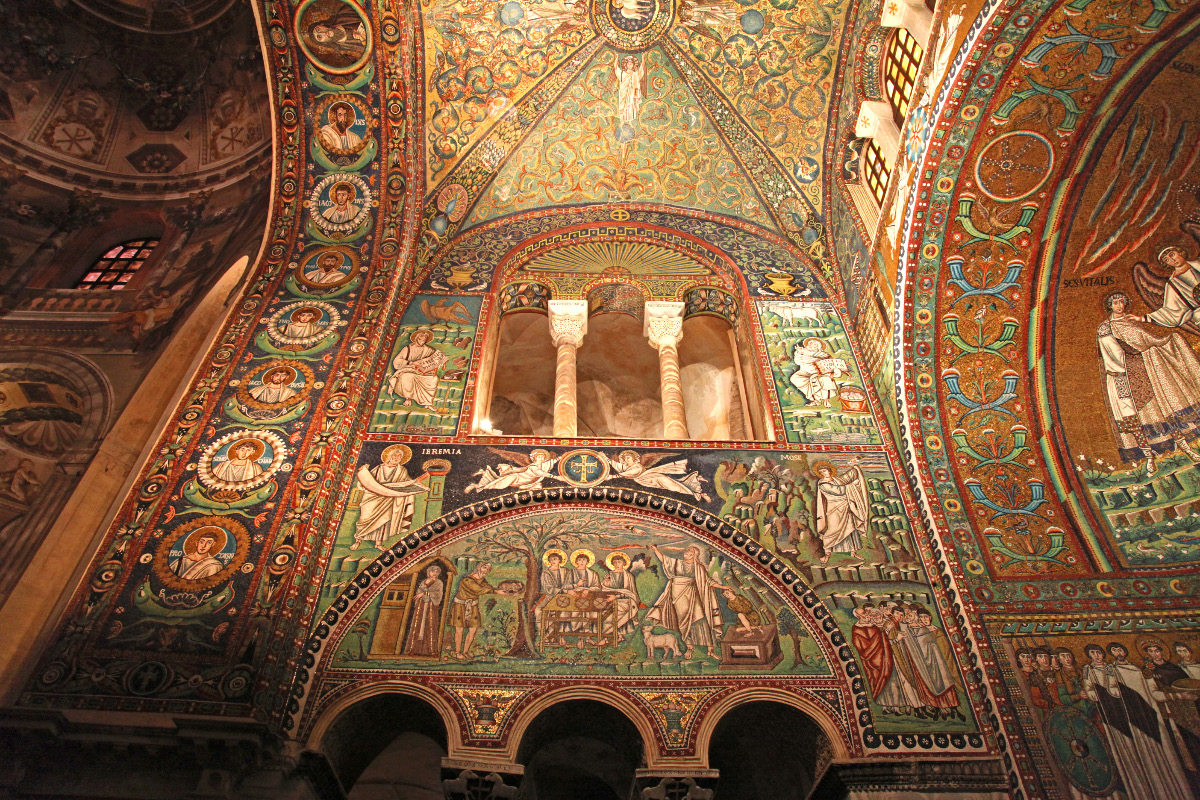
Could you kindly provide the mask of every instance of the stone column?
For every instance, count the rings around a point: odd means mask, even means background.
[[[577,432],[576,354],[586,332],[588,308],[586,300],[550,300],[548,305],[550,330],[553,343],[557,349],[553,419],[553,435],[557,437],[575,437]]]
[[[668,439],[690,439],[686,421],[679,366],[678,344],[682,336],[682,325],[684,309],[684,302],[672,302],[652,301],[645,304],[644,332],[650,343],[659,352],[660,388],[663,416],[664,437]]]

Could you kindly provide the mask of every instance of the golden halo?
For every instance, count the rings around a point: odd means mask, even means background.
[[[562,549],[554,548],[546,550],[543,556],[542,562],[544,566],[548,567],[550,566],[548,560],[550,555],[558,555],[560,559],[560,565],[566,562],[567,557],[565,552]]]
[[[819,476],[820,469],[825,468],[829,469],[831,476],[837,477],[837,468],[830,462],[826,460],[819,460],[811,465],[810,470],[813,475]]]
[[[588,562],[585,568],[590,567],[595,563],[595,555],[591,550],[584,548],[579,548],[572,552],[570,556],[570,564],[574,566],[578,557],[581,556],[586,556]]]
[[[295,382],[297,375],[296,370],[290,367],[284,366],[278,366],[268,370],[262,374],[261,380],[264,384],[269,380],[272,375],[283,373],[288,376],[287,385]]]
[[[209,552],[216,553],[223,551],[228,540],[228,533],[223,529],[214,525],[206,525],[192,531],[184,537],[182,547],[183,551],[190,556],[196,551],[198,541],[202,538],[210,538],[214,540],[214,545]]]
[[[264,443],[258,439],[254,438],[246,438],[233,441],[226,450],[226,458],[229,459],[235,457],[236,451],[242,447],[248,445],[255,447],[255,455],[248,460],[252,461],[256,461],[262,457],[265,452],[266,447]]]
[[[433,339],[433,332],[427,328],[418,328],[409,335],[408,340],[414,343],[417,337],[423,335],[426,337],[426,343]]]
[[[605,565],[611,570],[615,570],[613,563],[613,559],[617,557],[624,559],[627,568],[630,562],[629,557],[622,552],[617,551],[609,554],[605,559]]]
[[[1161,649],[1164,654],[1171,652],[1163,640],[1157,637],[1148,635],[1137,637],[1136,646],[1138,651],[1144,658],[1149,658],[1146,650],[1149,645],[1156,645]]]
[[[824,349],[824,341],[816,337],[810,337],[802,340],[802,346],[806,348],[810,342],[817,342]]]
[[[547,460],[553,459],[553,454],[547,450],[538,448],[531,451],[529,455],[531,460],[532,461],[536,455],[540,454],[544,455]]]
[[[319,308],[308,306],[302,306],[302,307],[295,309],[291,314],[289,318],[292,322],[298,322],[299,315],[306,313],[315,314],[318,320],[322,318],[324,312]]]
[[[329,198],[336,203],[336,194],[340,191],[344,189],[350,193],[350,197],[347,203],[352,202],[357,199],[357,187],[353,184],[349,182],[343,181],[334,184],[329,191]]]
[[[621,462],[627,455],[632,457],[636,461],[640,461],[640,455],[638,452],[630,450],[625,450],[618,453],[617,457],[617,461]]]
[[[391,453],[402,452],[401,464],[407,463],[410,459],[412,454],[411,448],[403,444],[395,444],[385,448],[380,455],[381,461],[386,461]]]

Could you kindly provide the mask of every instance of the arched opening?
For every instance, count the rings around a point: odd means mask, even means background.
[[[549,436],[553,433],[554,372],[556,353],[545,311],[507,312],[501,319],[498,345],[496,355],[498,361],[494,375],[488,418],[491,429],[509,435],[528,435]]]
[[[639,289],[622,284],[605,284],[588,294],[588,331],[578,352],[577,371],[578,432],[580,436],[606,438],[663,438],[662,404],[659,383],[659,356],[643,332],[643,297]]]
[[[630,796],[636,769],[642,762],[643,741],[634,724],[621,712],[606,704],[588,700],[572,700],[557,704],[543,711],[530,724],[522,738],[517,759],[526,769],[522,785],[521,800],[625,800]]]
[[[696,315],[684,319],[679,347],[680,371],[688,430],[693,440],[739,440],[752,438],[747,404],[734,348],[732,325],[723,318],[710,315]]]
[[[369,698],[349,708],[334,721],[320,742],[322,750],[350,800],[373,800],[380,797],[401,797],[407,800],[440,800],[443,796],[441,781],[441,761],[447,752],[447,735],[443,721],[435,708],[424,700],[401,694],[387,694]]]
[[[709,765],[719,771],[719,796],[760,800],[800,800],[808,795],[819,770],[828,758],[830,747],[826,736],[809,716],[790,706],[772,701],[755,701],[740,705],[728,712],[716,725],[709,746]]]

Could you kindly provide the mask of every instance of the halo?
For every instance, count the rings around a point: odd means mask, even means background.
[[[295,381],[297,377],[297,373],[295,369],[285,366],[278,366],[269,369],[263,373],[261,380],[265,384],[273,374],[281,373],[285,373],[290,376],[287,382],[289,384]]]
[[[802,346],[806,348],[810,342],[814,341],[824,347],[824,342],[820,338],[814,337],[810,337],[802,340]]]
[[[1171,251],[1176,251],[1180,253],[1182,257],[1186,260],[1187,253],[1183,248],[1177,245],[1170,245],[1161,249],[1155,259],[1161,264],[1165,264],[1163,258],[1165,254]]]
[[[611,570],[616,570],[612,563],[614,558],[619,557],[625,560],[627,566],[629,565],[630,561],[629,557],[622,552],[618,551],[609,554],[605,559],[604,564]]]
[[[426,341],[432,340],[433,336],[433,333],[430,329],[422,327],[412,332],[408,337],[410,342],[413,342],[418,335],[424,334],[428,337]]]
[[[565,563],[567,559],[566,553],[562,549],[552,548],[545,551],[542,561],[543,565],[549,567],[548,559],[550,555],[555,554],[560,557],[560,563]]]
[[[347,181],[343,181],[334,184],[329,191],[329,196],[330,200],[334,199],[338,191],[344,188],[350,192],[350,199],[346,202],[353,202],[357,197],[357,187],[353,184]]]
[[[1163,640],[1155,636],[1145,635],[1137,638],[1136,645],[1138,652],[1144,657],[1148,657],[1146,650],[1150,645],[1156,645],[1161,649],[1164,654],[1171,652]]]
[[[412,451],[407,445],[401,444],[394,444],[385,448],[380,455],[381,461],[386,461],[391,453],[400,452],[403,456],[400,462],[402,464],[406,463],[411,459]]]
[[[588,560],[586,567],[591,567],[595,562],[595,555],[591,550],[584,548],[580,548],[573,551],[570,556],[570,564],[574,565],[578,556],[585,556]]]
[[[319,320],[323,313],[321,309],[311,306],[302,306],[294,310],[288,318],[293,322],[297,322],[297,316],[305,312],[317,314],[316,315]]]
[[[353,117],[357,116],[353,105],[348,102],[343,100],[344,101],[338,101],[330,105],[328,111],[328,115],[331,119],[335,111],[339,108],[344,108],[348,109]]]
[[[228,533],[223,529],[214,525],[206,525],[192,531],[183,538],[182,550],[189,555],[195,552],[197,543],[200,538],[214,538],[214,546],[210,552],[221,552],[225,547],[228,541]]]
[[[829,469],[832,477],[837,475],[837,469],[829,460],[820,460],[815,462],[810,466],[810,470],[813,475],[819,475],[820,469],[825,468]]]
[[[631,450],[625,450],[617,453],[617,461],[619,462],[624,459],[626,455],[632,456],[635,461],[640,460],[640,455],[638,452]]]
[[[531,451],[529,455],[532,460],[534,456],[540,453],[544,455],[548,459],[553,459],[553,454],[548,451],[544,449],[539,448]]]
[[[337,261],[337,265],[339,269],[344,265],[344,258],[342,254],[337,251],[331,250],[326,250],[318,253],[315,259],[317,266],[320,267],[323,262],[331,258]]]
[[[241,446],[248,445],[255,447],[255,455],[249,460],[256,461],[262,457],[265,452],[266,447],[264,442],[256,438],[245,438],[233,441],[228,447],[226,451],[226,458],[229,459]]]

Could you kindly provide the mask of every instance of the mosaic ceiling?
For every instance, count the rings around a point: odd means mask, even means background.
[[[848,2],[802,4],[794,0],[735,3],[689,2],[557,2],[472,0],[466,3],[434,2],[421,7],[425,73],[425,177],[429,192],[422,255],[425,259],[460,231],[514,212],[570,204],[640,201],[664,203],[752,221],[780,232],[819,261],[824,261],[822,166],[833,75]]]
[[[1195,10],[1189,4],[1022,1],[942,5],[871,263],[902,299],[881,317],[891,359],[869,368],[836,275],[859,275],[853,223],[829,217],[847,204],[833,175],[865,67],[880,53],[869,31],[880,10],[868,4],[599,2],[354,3],[349,0],[262,3],[278,128],[276,205],[265,259],[119,514],[23,700],[31,705],[256,715],[290,736],[307,737],[337,710],[385,681],[431,699],[472,747],[516,750],[510,733],[546,686],[583,682],[612,693],[657,734],[653,758],[695,758],[704,709],[749,687],[770,687],[819,719],[839,758],[947,752],[1001,758],[1017,797],[1181,797],[1200,780],[1195,753],[1195,582],[1200,371],[1189,304],[1153,262],[1186,272],[1197,243],[1195,112],[1162,99],[1196,95]],[[480,370],[505,365],[493,347],[504,312],[543,312],[550,296],[588,297],[594,281],[621,281],[725,322],[761,385],[762,437],[725,450],[677,442],[480,437],[471,424],[484,401]],[[1119,674],[1156,730],[1139,737],[1075,667],[1089,653],[1092,683]],[[704,609],[683,609],[679,580]]]

